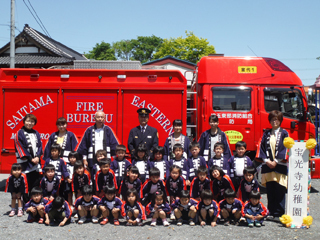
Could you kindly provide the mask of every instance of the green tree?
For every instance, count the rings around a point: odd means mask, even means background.
[[[154,56],[153,58],[154,53],[158,50],[161,45],[163,41],[163,39],[159,37],[153,35],[151,36],[138,36],[137,39],[126,40],[122,40],[114,43],[113,44],[112,46],[115,51],[117,59],[122,60],[134,60],[139,61],[142,63],[153,60]]]
[[[207,39],[196,37],[193,32],[186,31],[186,36],[184,39],[182,36],[177,38],[164,39],[162,45],[154,55],[154,58],[157,59],[170,55],[177,58],[195,63],[199,61],[201,57],[206,56],[209,54],[214,54],[215,50],[213,45],[209,45]]]
[[[116,58],[120,60],[125,60],[127,61],[132,60],[133,52],[133,47],[132,40],[122,40],[117,42],[116,42],[112,44],[112,47],[115,51]]]
[[[154,59],[154,55],[158,50],[161,46],[163,42],[163,39],[159,37],[153,35],[151,36],[138,36],[137,39],[133,39],[131,40],[133,47],[133,52],[132,50],[133,58],[134,60],[138,60],[142,63],[150,61]]]
[[[90,51],[89,52],[84,54],[88,59],[103,60],[117,60],[115,56],[115,51],[111,46],[109,43],[105,43],[103,40],[100,44],[97,43],[95,47]]]

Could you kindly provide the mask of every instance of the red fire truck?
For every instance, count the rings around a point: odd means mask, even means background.
[[[251,57],[225,57],[222,55],[214,55],[212,56],[204,57],[199,61],[192,86],[192,90],[195,94],[191,96],[194,114],[193,115],[193,125],[197,127],[195,132],[198,136],[209,127],[208,119],[211,114],[216,114],[219,118],[219,126],[228,136],[231,146],[231,150],[235,150],[235,143],[240,140],[246,141],[247,145],[248,154],[253,160],[260,139],[263,133],[264,129],[271,127],[268,121],[268,115],[270,111],[275,110],[283,111],[284,117],[281,127],[287,130],[290,136],[296,140],[306,140],[310,138],[315,138],[315,125],[309,121],[308,112],[308,105],[305,93],[301,81],[296,74],[285,65],[279,61],[271,58]]]
[[[264,130],[270,126],[267,119],[268,112],[272,110],[281,110],[284,114],[284,120],[282,125],[294,139],[303,140],[308,139],[315,136],[315,127],[307,118],[307,103],[301,80],[286,66],[275,59],[254,57],[249,58],[239,57],[207,56],[201,59],[194,74],[191,92],[187,93],[187,81],[179,71],[171,70],[114,70],[88,69],[84,70],[14,69],[0,69],[0,85],[2,89],[0,108],[0,117],[3,122],[0,129],[1,159],[0,172],[9,172],[12,163],[16,161],[13,140],[14,134],[23,126],[22,119],[28,112],[37,115],[38,123],[34,128],[40,132],[44,146],[50,134],[56,130],[55,122],[58,117],[65,116],[68,122],[68,129],[76,134],[79,140],[87,127],[94,124],[93,114],[98,110],[103,110],[106,114],[106,124],[112,128],[121,142],[126,146],[130,129],[138,125],[137,108],[146,107],[151,110],[149,124],[159,130],[159,144],[163,145],[167,137],[172,131],[172,123],[174,119],[182,119],[184,124],[183,128],[186,132],[187,110],[191,115],[191,122],[187,125],[193,128],[192,133],[193,138],[197,139],[201,133],[209,128],[208,119],[211,114],[217,114],[220,122],[219,127],[228,135],[233,151],[235,142],[242,140],[247,142],[250,157],[254,158],[258,142]],[[187,109],[187,94],[190,94],[191,107]]]
[[[3,121],[0,129],[1,159],[0,172],[10,172],[12,163],[16,162],[13,139],[15,134],[23,125],[23,117],[28,113],[34,114],[38,119],[38,123],[34,128],[40,133],[44,146],[51,133],[57,130],[55,124],[57,118],[64,116],[68,123],[68,130],[74,132],[80,140],[86,128],[94,124],[94,115],[96,111],[103,110],[106,115],[106,124],[114,130],[120,142],[126,145],[130,129],[139,125],[137,112],[137,108],[146,107],[151,110],[149,124],[158,129],[160,143],[164,144],[166,137],[173,131],[171,122],[175,119],[186,119],[187,83],[180,71],[160,70],[56,70],[34,69],[0,69],[1,98],[0,109],[0,117]],[[184,129],[186,129],[186,121],[184,121]]]

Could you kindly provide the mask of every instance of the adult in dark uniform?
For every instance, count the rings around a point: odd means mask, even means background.
[[[92,169],[93,165],[97,162],[96,155],[97,150],[106,150],[107,154],[107,158],[110,158],[115,155],[115,150],[117,145],[119,145],[119,142],[115,134],[112,129],[105,124],[105,113],[102,111],[96,111],[94,119],[96,123],[92,126],[88,127],[84,133],[82,138],[77,148],[77,152],[83,155],[83,161],[85,165]]]
[[[145,144],[147,147],[149,156],[153,159],[153,157],[152,153],[154,148],[158,146],[158,134],[157,129],[147,125],[149,118],[149,113],[151,112],[149,109],[145,108],[141,108],[137,110],[137,111],[139,115],[138,117],[139,119],[140,125],[130,130],[128,141],[128,148],[130,152],[132,157],[134,156],[134,152],[137,146],[141,143]]]

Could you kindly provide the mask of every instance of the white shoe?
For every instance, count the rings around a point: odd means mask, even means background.
[[[74,216],[74,218],[78,218],[78,214],[76,213]]]
[[[175,220],[176,219],[174,214],[172,212],[170,215],[170,220]]]
[[[92,219],[93,224],[94,223],[98,223],[99,219],[97,217],[93,216]]]
[[[82,224],[86,221],[86,217],[81,217],[78,222],[78,224]]]
[[[163,221],[163,225],[165,226],[169,226],[171,224],[167,221]]]
[[[195,224],[194,221],[190,220],[192,221],[189,221],[189,225],[192,226],[196,225]]]
[[[155,221],[153,222],[151,222],[150,226],[156,226],[157,224],[157,222]]]

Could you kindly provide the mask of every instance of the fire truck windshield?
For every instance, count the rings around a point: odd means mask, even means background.
[[[302,119],[304,115],[304,110],[302,96],[300,90],[296,89],[286,88],[265,88],[264,91],[264,99],[265,109],[268,113],[269,112],[273,110],[278,110],[282,112],[284,116],[285,117],[287,117],[297,119]]]
[[[251,109],[251,92],[253,90],[249,87],[213,87],[212,90],[212,102],[213,110],[217,111],[221,110],[222,111],[250,111]]]

